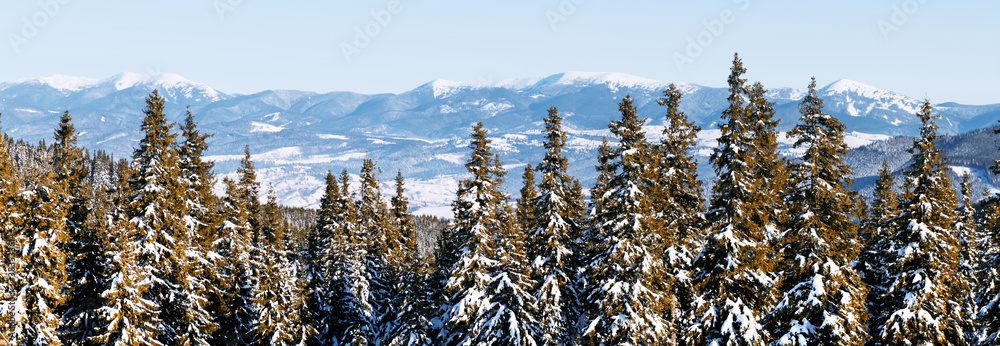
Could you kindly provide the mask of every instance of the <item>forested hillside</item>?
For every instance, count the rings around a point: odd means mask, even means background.
[[[463,165],[468,173],[458,184],[449,221],[412,215],[403,172],[382,172],[374,157],[365,157],[357,171],[326,172],[318,210],[279,206],[272,186],[262,186],[248,145],[235,175],[220,179],[225,192],[217,196],[213,161],[205,159],[208,141],[189,111],[180,125],[167,122],[164,98],[155,90],[144,99],[142,137],[127,160],[79,148],[71,114],[65,111],[50,143],[31,145],[5,137],[0,143],[0,338],[12,345],[932,345],[995,345],[1000,343],[1000,198],[972,186],[971,168],[991,171],[978,179],[994,181],[1000,162],[985,160],[981,145],[969,147],[937,131],[938,114],[928,99],[914,109],[920,136],[879,142],[848,152],[844,124],[826,112],[814,78],[797,106],[798,119],[788,133],[801,157],[782,156],[776,107],[762,83],[749,81],[739,55],[734,57],[717,129],[718,137],[709,157],[715,180],[701,181],[695,152],[701,129],[683,110],[684,89],[670,83],[655,100],[664,124],[661,133],[650,134],[632,96],[622,98],[598,151],[595,184],[583,187],[565,153],[571,138],[558,108],[548,108],[539,129],[545,154],[541,160],[509,173],[486,125],[472,125]],[[857,173],[878,175],[864,194],[851,190]],[[989,128],[964,135],[979,141],[994,141],[997,132]],[[521,186],[516,200],[502,186],[510,180]],[[392,192],[382,189],[383,174],[396,178]]]

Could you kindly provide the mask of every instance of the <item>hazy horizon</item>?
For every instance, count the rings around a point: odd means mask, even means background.
[[[932,101],[982,105],[1000,102],[993,88],[1000,75],[1000,46],[994,44],[1000,25],[990,17],[1000,9],[1000,3],[982,1],[950,3],[904,0],[874,3],[855,0],[835,3],[766,2],[733,0],[686,4],[646,1],[612,4],[581,0],[489,2],[447,1],[428,3],[399,0],[358,3],[327,3],[315,1],[276,4],[229,0],[138,3],[119,1],[87,3],[64,0],[13,3],[0,15],[8,41],[0,55],[12,68],[0,71],[0,80],[7,81],[58,74],[102,79],[124,71],[148,74],[173,73],[228,93],[247,94],[270,89],[294,89],[320,92],[399,93],[436,79],[477,82],[546,76],[569,71],[618,72],[665,82],[686,82],[712,87],[723,87],[733,53],[738,51],[748,69],[748,79],[761,81],[767,88],[803,88],[813,75],[823,84],[849,79],[916,98],[929,97]]]

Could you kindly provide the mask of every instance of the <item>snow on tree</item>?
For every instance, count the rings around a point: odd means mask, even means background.
[[[402,250],[406,255],[400,271],[400,278],[397,288],[399,295],[399,306],[394,329],[388,332],[385,344],[392,346],[426,346],[433,345],[432,334],[433,325],[430,320],[434,312],[434,306],[428,286],[431,270],[428,258],[424,258],[419,251],[413,222],[408,210],[408,201],[404,194],[405,190],[403,177],[401,172],[397,172],[396,182],[396,195],[392,197],[390,213],[391,222],[404,241]]]
[[[884,161],[875,184],[872,200],[868,209],[867,215],[862,219],[861,233],[861,240],[863,248],[856,264],[856,268],[868,288],[867,305],[866,309],[870,317],[868,331],[875,329],[877,317],[881,315],[883,310],[882,306],[884,302],[882,297],[885,292],[887,279],[887,258],[881,254],[891,251],[895,248],[891,238],[892,220],[899,212],[899,207],[893,177],[887,162]]]
[[[652,171],[645,168],[652,163],[650,144],[646,139],[642,126],[646,119],[639,119],[631,97],[626,96],[618,106],[623,118],[608,125],[609,129],[619,140],[618,146],[612,150],[610,160],[614,174],[608,182],[602,207],[596,216],[599,235],[595,245],[597,252],[589,259],[587,275],[588,289],[586,295],[588,324],[581,336],[585,344],[602,345],[636,345],[669,343],[677,325],[663,318],[676,302],[666,275],[663,258],[655,251],[659,243],[657,238],[658,220],[653,216],[652,199],[647,195],[646,186]]]
[[[760,128],[758,116],[751,115],[742,76],[745,71],[737,54],[728,81],[729,86],[728,107],[722,112],[723,122],[719,124],[721,134],[710,158],[718,178],[714,184],[707,219],[707,239],[702,251],[693,262],[694,303],[686,318],[687,325],[683,338],[686,344],[745,345],[764,345],[770,340],[760,321],[764,313],[770,310],[772,280],[768,275],[770,264],[770,249],[767,244],[771,219],[766,209],[774,207],[760,195],[773,191],[764,191],[768,185],[767,179],[775,177],[762,176],[760,160],[766,159],[758,137],[770,135],[752,132]]]
[[[357,320],[350,329],[354,335],[351,342],[356,344],[360,342],[358,338],[364,338],[364,343],[377,344],[383,339],[386,330],[391,330],[395,323],[394,319],[396,315],[392,301],[396,296],[394,289],[394,271],[386,264],[390,262],[399,263],[399,257],[403,256],[400,238],[393,228],[389,226],[386,204],[382,196],[378,176],[380,170],[371,159],[367,158],[363,160],[359,183],[358,197],[355,208],[355,221],[351,230],[354,246],[362,247],[365,254],[362,258],[368,294],[358,289],[354,293],[359,301],[359,307],[365,307],[361,312],[364,317]]]
[[[80,231],[71,236],[68,256],[73,256],[68,266],[67,288],[68,295],[63,316],[62,339],[64,343],[72,345],[89,345],[94,343],[89,341],[101,327],[100,310],[105,300],[100,296],[109,286],[113,272],[111,255],[113,251],[112,240],[108,235],[108,230],[114,230],[113,215],[107,210],[113,202],[105,191],[98,191],[93,203],[94,209],[89,212],[92,216],[82,226]]]
[[[255,341],[260,344],[277,345],[302,345],[316,334],[311,325],[302,322],[301,314],[303,310],[306,298],[297,273],[297,268],[289,259],[284,245],[285,241],[284,225],[281,220],[275,195],[272,187],[268,194],[268,203],[263,206],[258,225],[262,237],[254,248],[256,261],[261,264],[258,273],[258,283],[253,288],[253,300],[257,315],[254,327]]]
[[[248,147],[245,147],[245,155],[237,172],[238,182],[227,178],[223,180],[226,187],[226,194],[222,201],[221,209],[225,218],[216,232],[218,238],[213,245],[214,249],[210,257],[218,269],[212,284],[213,290],[211,298],[214,311],[220,311],[214,316],[218,329],[209,337],[212,344],[223,343],[234,345],[244,345],[254,342],[253,328],[258,313],[253,301],[253,291],[257,285],[262,265],[254,255],[257,251],[255,245],[260,233],[258,215],[260,211],[259,196],[259,187]]]
[[[705,220],[701,184],[697,177],[697,161],[691,153],[696,144],[696,136],[700,128],[689,121],[685,113],[679,110],[682,93],[673,83],[663,93],[664,97],[657,101],[659,105],[667,107],[663,137],[660,143],[653,147],[657,158],[656,177],[650,187],[655,216],[661,220],[660,234],[662,251],[668,275],[672,276],[674,294],[679,302],[668,314],[667,318],[673,320],[681,319],[684,311],[689,310],[693,297],[690,266],[704,240],[703,227]]]
[[[777,242],[781,273],[776,286],[783,296],[778,304],[766,317],[766,327],[774,338],[777,345],[861,345],[867,338],[867,313],[865,309],[866,288],[861,278],[850,264],[856,257],[860,249],[856,225],[852,219],[859,216],[859,201],[850,188],[852,171],[841,159],[848,152],[843,136],[845,127],[833,117],[823,112],[823,103],[816,93],[816,81],[812,78],[807,94],[799,106],[801,120],[789,134],[796,139],[795,148],[806,148],[802,159],[791,167],[792,179],[787,201],[790,217],[784,231],[778,235]]]
[[[175,345],[208,345],[211,335],[219,326],[213,321],[209,295],[214,290],[211,278],[218,275],[208,254],[216,237],[211,231],[217,229],[217,216],[215,212],[215,197],[211,190],[214,184],[213,163],[202,159],[203,152],[207,149],[206,139],[210,136],[199,132],[189,109],[185,116],[185,123],[180,126],[182,141],[177,146],[180,186],[184,191],[184,209],[187,213],[181,217],[185,227],[180,230],[182,243],[178,245],[184,251],[177,272],[176,284],[179,290],[173,305],[179,308],[174,326],[176,337]]]
[[[98,309],[100,324],[95,333],[88,341],[95,344],[120,346],[163,345],[156,337],[161,333],[162,324],[159,305],[154,301],[144,298],[145,294],[152,282],[151,267],[139,265],[137,257],[141,252],[137,247],[141,245],[134,234],[136,230],[127,219],[120,215],[118,211],[112,210],[109,219],[113,220],[112,232],[114,239],[128,239],[123,242],[113,242],[111,249],[112,256],[109,267],[111,274],[107,289],[101,293],[102,306]]]
[[[252,329],[256,316],[252,300],[252,290],[256,283],[256,266],[251,255],[253,252],[251,234],[253,230],[250,221],[251,215],[248,211],[245,198],[241,198],[246,187],[227,178],[222,180],[226,187],[226,195],[222,200],[221,209],[226,218],[216,232],[218,235],[211,258],[218,269],[218,274],[214,279],[211,301],[218,313],[213,318],[219,329],[211,334],[210,343],[215,344],[246,345],[252,342]]]
[[[306,266],[306,312],[303,317],[304,323],[313,327],[318,332],[314,340],[319,344],[330,344],[334,337],[330,335],[333,318],[331,308],[332,295],[330,284],[334,281],[332,276],[334,268],[331,264],[331,247],[334,243],[335,235],[340,232],[346,220],[346,211],[341,209],[341,197],[340,186],[336,178],[331,172],[327,172],[325,193],[321,199],[316,224],[310,231],[308,235],[306,249],[302,256]]]
[[[92,335],[98,320],[97,311],[100,307],[100,293],[106,289],[107,275],[107,238],[103,236],[104,226],[90,221],[91,205],[88,200],[91,189],[85,184],[88,170],[84,163],[83,150],[76,145],[77,136],[68,111],[62,115],[54,136],[55,143],[52,148],[51,164],[54,175],[52,185],[58,187],[63,205],[66,209],[66,232],[68,239],[64,246],[67,258],[66,301],[62,306],[60,313],[64,320],[60,333],[64,342],[70,344],[83,344]],[[98,220],[103,218],[103,214],[96,214]]]
[[[9,139],[5,133],[0,138],[0,338],[9,339],[10,331],[7,327],[12,322],[6,319],[7,314],[1,312],[13,309],[13,296],[11,279],[14,274],[11,270],[13,266],[13,258],[16,253],[14,242],[16,229],[11,216],[14,211],[9,204],[12,198],[18,191],[19,185],[7,143]]]
[[[330,210],[321,220],[330,231],[331,240],[324,255],[328,275],[331,281],[327,283],[328,310],[331,314],[326,342],[344,344],[371,344],[377,341],[373,339],[376,313],[372,297],[369,264],[369,246],[373,238],[371,234],[364,232],[358,221],[357,204],[351,200],[349,193],[349,179],[346,170],[341,175],[341,183],[338,196],[333,202],[334,210]]]
[[[163,112],[164,100],[155,89],[147,98],[142,127],[144,134],[133,154],[126,183],[124,215],[135,230],[129,233],[140,243],[133,249],[141,252],[135,256],[138,265],[147,267],[152,277],[144,298],[149,299],[161,308],[160,315],[164,324],[159,339],[162,343],[169,344],[174,343],[178,335],[178,329],[185,328],[181,323],[195,319],[184,317],[184,304],[175,303],[187,294],[197,294],[183,291],[183,283],[188,274],[188,244],[192,241],[187,223],[186,187],[180,176],[178,152],[175,147],[175,134],[170,133],[170,127]]]
[[[186,206],[189,216],[187,223],[188,228],[193,231],[195,238],[191,245],[206,249],[210,248],[215,239],[213,232],[217,227],[218,217],[215,210],[218,197],[212,192],[216,180],[213,172],[214,162],[204,159],[203,155],[208,148],[206,141],[211,135],[201,133],[198,129],[190,110],[185,113],[184,123],[180,125],[181,139],[177,145],[181,181],[188,192],[186,196]]]
[[[500,264],[497,259],[498,251],[496,239],[502,227],[500,215],[508,197],[501,189],[505,173],[501,163],[490,147],[482,122],[473,126],[469,147],[471,151],[470,157],[465,166],[472,177],[459,182],[457,198],[453,205],[455,218],[448,237],[453,237],[454,248],[448,249],[454,252],[446,255],[455,258],[448,270],[449,274],[442,293],[444,302],[440,320],[443,325],[438,336],[438,345],[471,345],[476,343],[480,333],[488,321],[484,319],[494,306],[489,286],[495,278],[497,268]],[[494,340],[480,345],[506,344],[519,345],[523,339]]]
[[[6,321],[6,340],[13,345],[61,345],[59,329],[61,325],[60,306],[66,299],[63,289],[66,277],[65,255],[62,248],[67,239],[66,228],[66,210],[60,190],[53,187],[53,173],[36,171],[29,173],[28,187],[14,196],[11,204],[16,209],[8,224],[15,229],[14,245],[17,250],[11,267],[12,276],[7,278],[11,293],[10,304],[0,308],[1,320]]]
[[[979,345],[990,345],[1000,343],[1000,199],[997,195],[989,196],[988,190],[982,203],[982,228],[987,235],[982,238],[982,263],[978,274],[977,301],[979,308],[975,317],[979,325],[975,338]],[[994,165],[991,169],[992,174],[1000,174],[1000,160],[994,160]],[[993,133],[1000,134],[1000,128]]]
[[[563,345],[572,342],[573,323],[580,314],[579,307],[574,302],[578,296],[575,283],[576,275],[575,270],[579,262],[575,256],[579,255],[577,240],[580,236],[579,216],[574,214],[574,204],[580,203],[574,195],[573,186],[578,182],[567,173],[568,161],[562,152],[566,142],[567,135],[561,126],[562,118],[555,107],[550,107],[544,120],[546,139],[544,145],[548,151],[536,169],[542,175],[536,193],[524,207],[531,210],[531,217],[522,218],[520,222],[531,222],[523,227],[529,230],[527,244],[529,263],[532,267],[531,278],[536,284],[533,290],[537,305],[540,334],[537,341],[543,345]],[[526,200],[525,193],[522,189],[522,200]],[[518,205],[518,212],[522,213],[522,206]]]
[[[784,224],[788,216],[784,209],[785,205],[782,201],[789,179],[786,159],[780,157],[777,150],[778,140],[778,133],[776,127],[780,121],[774,118],[775,113],[772,102],[768,101],[766,96],[767,92],[760,82],[756,82],[746,89],[748,103],[746,109],[746,115],[745,124],[749,125],[748,133],[753,134],[752,153],[755,157],[753,168],[758,179],[758,183],[753,191],[752,199],[757,201],[765,207],[756,209],[750,216],[762,225],[769,225],[765,228],[767,239],[772,240],[780,231],[775,226]]]
[[[498,217],[499,227],[494,234],[492,247],[496,250],[495,257],[496,266],[492,270],[485,291],[485,295],[488,302],[481,314],[471,321],[470,326],[469,345],[537,345],[535,337],[538,333],[538,322],[534,316],[535,308],[535,300],[530,291],[534,284],[529,278],[530,268],[527,257],[524,251],[525,241],[521,227],[517,222],[518,218],[508,204]]]
[[[968,316],[976,316],[979,310],[977,292],[980,291],[981,283],[980,271],[984,264],[983,252],[987,252],[983,247],[985,238],[980,221],[978,220],[976,207],[972,204],[972,188],[969,173],[965,172],[962,176],[962,181],[960,185],[961,201],[961,207],[957,209],[954,228],[957,234],[961,255],[961,259],[959,263],[958,273],[971,289],[963,293],[963,315]],[[975,339],[979,325],[974,325],[972,331],[967,332],[970,341]]]
[[[957,202],[948,174],[947,161],[935,144],[938,136],[930,102],[926,99],[917,115],[923,123],[920,135],[911,149],[912,163],[906,170],[905,192],[900,199],[900,213],[891,221],[894,227],[890,235],[893,246],[883,252],[887,265],[887,275],[882,296],[883,308],[876,317],[875,329],[871,332],[874,345],[914,344],[953,345],[968,345],[968,334],[973,333],[972,318],[966,310],[966,294],[971,288],[959,273],[962,249],[953,227]]]

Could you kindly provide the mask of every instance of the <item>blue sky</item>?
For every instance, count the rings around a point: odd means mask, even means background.
[[[445,0],[343,1],[271,1],[249,0],[113,1],[38,0],[6,2],[0,14],[0,28],[6,40],[0,49],[0,81],[60,74],[105,78],[121,71],[175,73],[226,92],[249,93],[266,89],[296,89],[320,91],[402,92],[434,79],[482,81],[541,76],[568,71],[621,72],[664,81],[724,86],[733,52],[740,52],[748,69],[748,77],[770,87],[804,87],[812,75],[822,84],[846,78],[920,98],[974,104],[1000,103],[1000,20],[1000,2],[911,0],[865,1],[773,1],[751,0],[679,1],[516,0],[510,1]],[[369,42],[355,39],[367,27]]]

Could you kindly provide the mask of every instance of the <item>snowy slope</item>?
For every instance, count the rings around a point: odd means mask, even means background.
[[[50,138],[61,112],[68,109],[74,117],[82,146],[110,151],[119,157],[129,157],[138,138],[144,97],[155,88],[168,100],[166,112],[171,121],[179,121],[188,105],[204,132],[212,133],[208,155],[216,161],[219,174],[234,172],[245,145],[250,145],[265,182],[273,182],[283,204],[313,207],[319,199],[321,177],[327,170],[357,172],[364,157],[374,158],[383,169],[383,179],[389,180],[400,169],[409,180],[415,210],[447,214],[455,186],[464,173],[469,127],[481,120],[490,131],[493,144],[509,168],[539,161],[543,154],[542,120],[548,107],[557,106],[571,135],[567,147],[572,172],[589,185],[594,177],[594,153],[603,136],[608,136],[607,123],[618,118],[617,102],[630,93],[641,115],[652,119],[649,124],[650,138],[658,139],[665,110],[655,103],[668,83],[620,73],[567,72],[544,77],[478,82],[435,80],[399,94],[366,95],[348,92],[319,93],[293,90],[267,90],[248,95],[228,94],[173,74],[146,75],[125,72],[105,79],[55,76],[0,83],[0,109],[4,131],[14,137],[34,141]],[[848,144],[860,146],[894,135],[916,135],[919,123],[911,113],[921,101],[853,81],[839,80],[820,89],[828,111],[848,125]],[[707,156],[713,144],[720,112],[725,106],[726,89],[678,83],[685,93],[681,108],[704,130],[697,153]],[[1000,105],[974,106],[946,103],[939,105],[941,131],[954,133],[993,124],[1000,115]],[[797,88],[772,88],[767,95],[775,104],[780,130],[788,131],[798,119],[797,106],[805,91]],[[518,172],[509,174],[507,192],[515,193],[520,183]],[[794,156],[791,139],[785,139],[781,150]],[[712,174],[706,164],[702,177]]]

